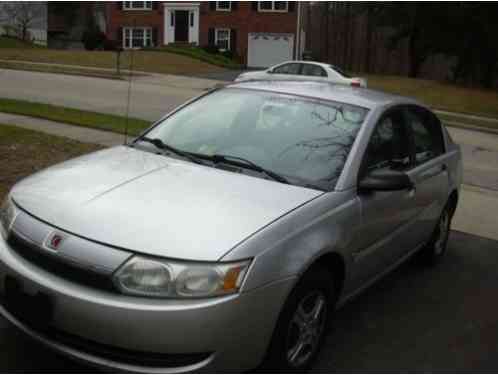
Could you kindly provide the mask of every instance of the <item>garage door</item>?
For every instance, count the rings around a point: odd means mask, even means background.
[[[293,54],[294,36],[291,34],[248,33],[248,67],[265,68],[279,63],[293,59]]]

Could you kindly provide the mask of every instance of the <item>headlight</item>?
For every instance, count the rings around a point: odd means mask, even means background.
[[[17,214],[17,210],[14,204],[8,196],[3,202],[0,208],[0,233],[3,238],[7,239],[10,229]]]
[[[114,275],[114,283],[122,293],[139,296],[170,298],[199,298],[219,296],[235,293],[239,290],[251,261],[245,261],[233,263],[199,263],[181,262],[148,258],[140,256],[134,256],[121,267]]]

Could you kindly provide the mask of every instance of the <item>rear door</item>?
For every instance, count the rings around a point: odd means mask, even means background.
[[[272,71],[270,79],[280,80],[284,80],[299,79],[299,75],[301,71],[302,64],[298,63],[288,63],[275,67]]]
[[[415,185],[415,196],[418,213],[417,224],[414,228],[418,241],[423,242],[428,240],[434,229],[448,197],[449,183],[448,167],[445,155],[445,145],[441,125],[437,117],[425,108],[413,105],[405,107],[404,113],[411,135],[412,147],[414,154],[414,168],[408,173]]]
[[[329,79],[326,70],[319,65],[307,63],[302,63],[302,66],[299,77],[304,80],[312,80],[321,81]]]
[[[374,277],[392,265],[415,246],[413,232],[416,216],[415,190],[401,190],[399,191],[381,191],[362,194],[357,195],[361,206],[362,217],[359,234],[356,240],[358,251],[354,256],[355,265],[355,282],[362,284]],[[413,156],[411,152],[410,139],[402,108],[397,108],[387,112],[379,121],[369,141],[368,147],[363,159],[359,180],[372,171],[386,169],[408,172],[413,165]]]

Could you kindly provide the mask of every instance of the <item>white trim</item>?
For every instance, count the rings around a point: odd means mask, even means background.
[[[146,45],[147,39],[150,39],[150,46],[154,46],[153,33],[153,28],[151,27],[123,27],[122,30],[122,45],[124,49],[139,49],[147,46]],[[143,35],[142,46],[137,47],[133,47],[133,30],[135,29],[139,29],[143,31]],[[130,37],[125,36],[129,30],[131,32]],[[150,33],[150,38],[147,37],[147,31],[151,32]],[[129,41],[129,45],[126,45],[126,40],[128,39]]]
[[[232,2],[230,1],[228,1],[229,6],[228,9],[222,8],[219,7],[219,5],[220,1],[216,1],[216,11],[226,12],[230,12],[232,9]]]
[[[139,10],[145,11],[152,10],[153,6],[152,5],[152,1],[141,1],[142,5],[142,7],[134,7],[133,5],[133,1],[123,1],[122,4],[122,9],[126,11]],[[130,6],[126,6],[128,2]]]
[[[231,43],[231,29],[227,28],[215,28],[215,45],[218,46],[218,32],[221,31],[227,31],[228,33],[227,45],[227,49],[218,49],[222,52],[226,51],[230,51]]]
[[[284,1],[286,6],[284,10],[282,9],[275,9],[275,1],[271,1],[272,7],[271,9],[262,9],[261,6],[262,1],[258,1],[258,12],[278,13],[288,13],[289,11],[289,6],[288,1]]]
[[[176,19],[174,26],[171,26],[171,18],[176,10],[184,10],[189,11],[188,21],[188,42],[192,44],[199,44],[199,26],[200,2],[168,2],[163,4],[164,8],[164,31],[163,40],[165,45],[175,42],[175,33]],[[193,13],[193,27],[190,22]]]

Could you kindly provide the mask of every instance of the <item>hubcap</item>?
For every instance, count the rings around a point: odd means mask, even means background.
[[[317,349],[325,325],[327,309],[325,296],[320,292],[314,292],[307,295],[298,305],[289,326],[287,338],[287,360],[293,367],[298,367],[307,362]]]
[[[445,211],[441,217],[439,224],[438,231],[438,236],[434,246],[436,255],[440,255],[444,252],[445,246],[449,231],[449,215],[447,211]]]

